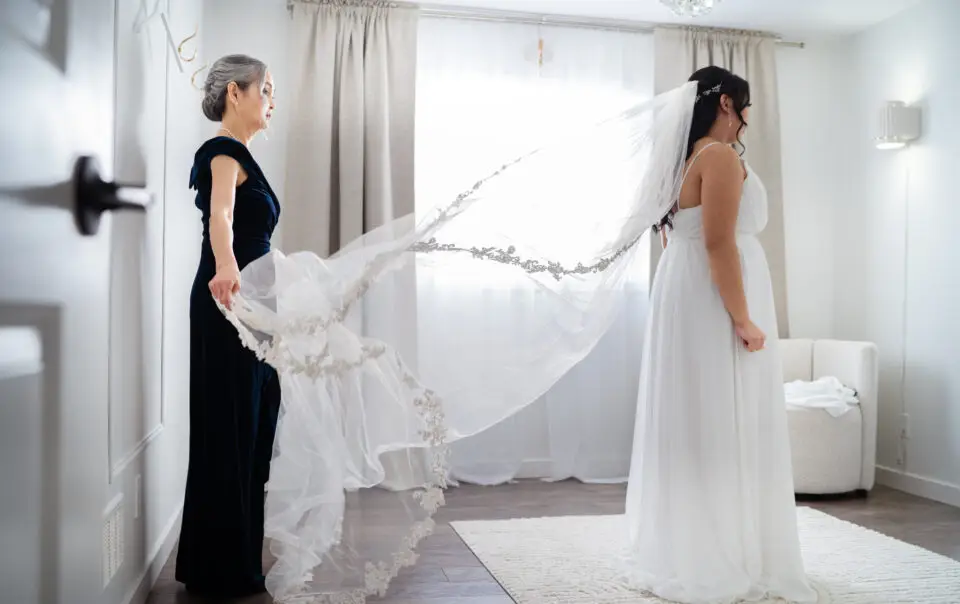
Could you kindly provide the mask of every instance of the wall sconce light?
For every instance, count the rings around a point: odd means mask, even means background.
[[[878,135],[875,140],[876,148],[882,150],[891,150],[903,148],[909,142],[919,138],[921,121],[920,116],[920,109],[916,107],[909,107],[900,101],[887,101],[880,112],[879,127]]]

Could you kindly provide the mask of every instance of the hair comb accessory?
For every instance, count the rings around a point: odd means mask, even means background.
[[[704,91],[696,96],[695,102],[698,102],[703,97],[720,92],[721,84],[717,84],[717,85],[711,88]]]

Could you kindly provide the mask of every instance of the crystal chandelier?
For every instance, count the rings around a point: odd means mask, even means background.
[[[695,17],[708,14],[721,0],[660,0],[662,4],[668,7],[677,15],[683,17]]]

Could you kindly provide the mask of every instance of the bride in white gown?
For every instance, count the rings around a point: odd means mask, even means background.
[[[685,603],[710,604],[778,597],[795,602],[815,602],[818,598],[807,582],[800,554],[776,317],[769,268],[757,236],[767,223],[767,197],[764,185],[733,148],[748,120],[749,88],[745,81],[721,68],[707,67],[690,77],[700,82],[683,179],[676,210],[659,225],[665,248],[654,279],[641,374],[633,453],[626,506],[631,541],[632,573],[637,583],[660,597]]]
[[[267,574],[266,587],[279,603],[362,604],[370,596],[385,593],[402,567],[415,563],[417,543],[432,531],[434,514],[444,502],[450,443],[487,429],[537,400],[593,349],[623,307],[643,235],[682,202],[656,282],[629,504],[634,529],[637,579],[648,589],[691,602],[722,602],[767,591],[799,601],[811,601],[798,551],[769,276],[755,235],[766,221],[763,189],[753,172],[744,181],[738,157],[725,145],[709,146],[696,162],[689,162],[690,133],[700,131],[704,107],[713,106],[705,135],[739,79],[684,84],[584,130],[557,132],[557,140],[482,177],[453,199],[441,199],[424,215],[405,216],[372,231],[325,260],[305,251],[287,255],[275,250],[246,266],[241,275],[241,288],[226,314],[246,346],[278,371],[282,400],[266,495],[265,534],[276,561]],[[482,293],[492,286],[535,305],[500,306],[497,321],[513,329],[488,332],[482,346],[470,346],[478,318],[472,309],[446,303],[441,324],[422,307],[444,303],[444,291]],[[712,167],[733,164],[735,184],[709,187]],[[726,233],[720,255],[705,251],[717,232]],[[755,349],[763,343],[762,331],[772,335],[764,351],[747,353],[737,337]],[[745,190],[738,220],[735,206],[741,181]],[[734,141],[734,127],[716,140]],[[742,324],[736,336],[730,314]],[[725,197],[698,194],[726,190]],[[602,212],[590,201],[603,197]],[[711,283],[718,275],[720,295]]]

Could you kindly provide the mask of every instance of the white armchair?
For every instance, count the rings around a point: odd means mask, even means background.
[[[792,453],[795,493],[807,495],[838,494],[852,492],[866,493],[874,487],[876,468],[878,363],[877,347],[873,343],[831,340],[785,339],[780,341],[783,363],[784,381],[813,380],[828,376],[836,377],[846,386],[857,391],[860,405],[837,418],[821,409],[788,408],[788,421]]]

